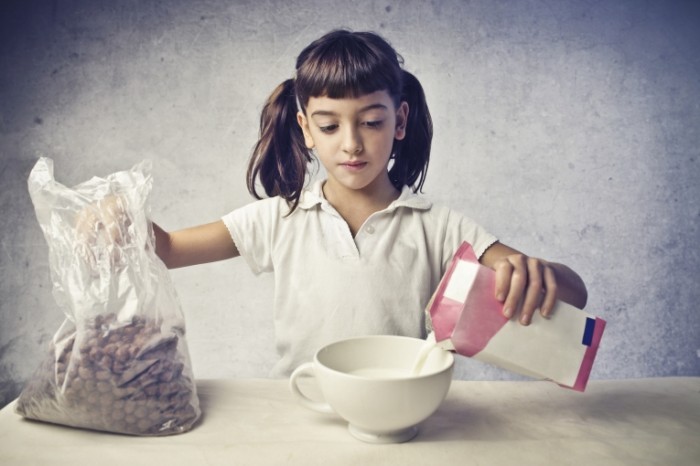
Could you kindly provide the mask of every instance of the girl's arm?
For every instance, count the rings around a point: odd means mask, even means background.
[[[557,299],[561,300],[582,309],[586,305],[587,297],[587,291],[584,282],[573,270],[562,264],[554,263],[537,258],[529,257],[518,251],[501,243],[496,243],[487,249],[480,259],[482,264],[496,270],[496,297],[499,301],[504,302],[504,315],[510,319],[520,308],[520,322],[525,325],[529,324],[535,311],[539,308],[542,315],[546,317],[550,314]]]
[[[232,258],[240,255],[225,224],[220,220],[215,222],[181,230],[169,233],[154,223],[153,227],[156,240],[156,253],[169,269],[211,262]]]
[[[153,226],[156,242],[156,253],[169,269],[210,262],[236,257],[239,253],[225,224],[220,219],[219,221],[170,233],[165,231],[153,222]],[[96,244],[98,237],[102,237],[106,242],[119,244],[123,242],[127,225],[130,221],[126,212],[125,201],[118,195],[109,195],[103,199],[87,206],[78,213],[75,224],[78,241],[87,244]]]

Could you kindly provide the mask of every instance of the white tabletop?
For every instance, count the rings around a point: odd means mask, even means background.
[[[174,436],[141,438],[75,429],[24,420],[14,413],[14,402],[0,411],[0,464],[5,466],[24,465],[172,466],[181,465],[285,464],[361,465],[388,464],[475,465],[516,464],[559,465],[603,465],[614,464],[655,465],[700,464],[700,377],[687,378],[664,378],[590,382],[585,393],[574,392],[549,382],[476,382],[454,381],[445,401],[436,413],[421,425],[418,437],[405,444],[377,445],[363,443],[350,436],[344,422],[332,415],[324,415],[302,408],[292,396],[285,380],[204,380],[197,382],[204,418],[191,432]]]

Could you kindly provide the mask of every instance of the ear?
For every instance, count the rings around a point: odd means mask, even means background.
[[[297,121],[302,130],[305,142],[306,147],[309,149],[313,149],[315,145],[310,133],[309,128],[308,121],[305,116],[302,112],[297,112]]]
[[[409,106],[406,101],[402,101],[397,110],[396,116],[395,140],[404,140],[406,133],[406,127],[408,119],[409,110]]]

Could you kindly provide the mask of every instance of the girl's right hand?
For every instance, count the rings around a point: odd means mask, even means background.
[[[94,268],[100,261],[104,254],[109,253],[110,265],[121,263],[120,247],[126,244],[128,240],[131,221],[127,213],[125,202],[119,195],[110,195],[97,202],[89,204],[78,213],[75,224],[76,236],[76,252]]]

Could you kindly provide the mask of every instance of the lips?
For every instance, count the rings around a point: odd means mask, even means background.
[[[341,166],[351,170],[358,170],[362,168],[367,165],[367,162],[359,161],[350,161],[339,164],[341,165]]]

